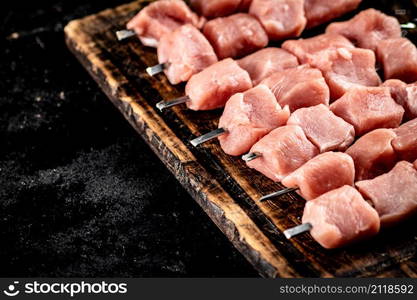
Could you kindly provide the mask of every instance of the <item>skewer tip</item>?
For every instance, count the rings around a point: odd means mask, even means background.
[[[160,111],[162,111],[167,108],[180,104],[184,103],[190,100],[191,99],[187,96],[186,96],[171,100],[166,101],[164,100],[157,103],[156,106]]]
[[[402,29],[415,29],[417,26],[415,23],[409,22],[407,23],[405,23],[400,25]]]
[[[195,147],[196,147],[201,144],[213,139],[226,133],[227,131],[227,130],[223,128],[219,128],[217,129],[212,131],[198,137],[190,141],[191,144]]]
[[[153,76],[162,72],[166,68],[166,64],[162,63],[161,64],[157,64],[157,65],[146,68],[146,73],[147,71],[148,75]]]
[[[297,235],[310,231],[312,228],[312,224],[310,223],[306,223],[299,225],[292,228],[288,229],[283,232],[286,238],[289,239],[290,239],[296,236]]]
[[[121,41],[136,35],[136,33],[132,30],[118,30],[120,31],[116,31],[116,36],[119,41]]]
[[[272,198],[278,197],[285,194],[298,190],[298,188],[285,188],[285,189],[263,196],[259,199],[259,202],[263,202]]]
[[[253,152],[248,153],[242,156],[242,158],[245,162],[249,162],[253,160],[262,156],[262,154],[257,152]]]

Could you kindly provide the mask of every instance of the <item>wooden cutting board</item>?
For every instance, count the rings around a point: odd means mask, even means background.
[[[164,75],[148,76],[144,71],[145,67],[157,64],[156,49],[143,47],[136,38],[121,43],[116,40],[114,32],[123,28],[127,21],[150,1],[138,1],[70,22],[65,29],[67,45],[110,99],[169,169],[234,245],[264,277],[347,277],[386,276],[417,277],[417,222],[413,221],[383,232],[374,239],[343,249],[330,251],[322,248],[307,233],[288,242],[281,232],[300,223],[304,201],[294,193],[263,204],[257,201],[262,195],[282,189],[282,185],[276,184],[249,168],[239,159],[224,154],[216,141],[194,148],[188,141],[193,138],[216,128],[221,111],[205,112],[193,112],[179,106],[160,113],[154,105],[162,99],[170,99],[184,95],[184,86],[171,86]]]

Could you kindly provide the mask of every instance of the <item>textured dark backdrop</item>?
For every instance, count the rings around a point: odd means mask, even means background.
[[[12,277],[25,276],[257,276],[253,270],[176,181],[107,99],[65,47],[62,29],[68,21],[126,2],[118,0],[85,1],[79,0],[55,0],[28,1],[15,0],[0,8],[0,276]]]

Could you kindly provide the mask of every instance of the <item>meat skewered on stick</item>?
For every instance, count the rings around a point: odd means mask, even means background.
[[[120,41],[135,36],[139,38],[143,45],[151,47],[159,47],[159,42],[163,35],[169,34],[181,26],[186,24],[190,24],[198,29],[202,28],[205,22],[205,18],[199,16],[190,9],[184,1],[160,0],[149,4],[138,12],[126,25],[126,29],[116,32],[117,37]]]
[[[346,185],[349,186],[353,186],[355,177],[355,168],[353,160],[349,155],[341,152],[334,152],[330,151],[318,155],[311,159],[293,172],[284,178],[281,183],[286,187],[286,189],[264,196],[259,200],[262,201],[288,193],[299,189],[299,193],[305,200],[309,201],[318,197],[330,191]]]
[[[285,124],[290,116],[289,106],[282,107],[278,104],[274,95],[267,86],[261,84],[242,93],[238,93],[232,96],[227,102],[222,115],[219,121],[219,128],[195,139],[190,142],[195,146],[212,139],[218,136],[221,147],[226,154],[237,156],[247,152],[258,140],[274,129]]]
[[[185,87],[185,92],[186,96],[172,100],[162,101],[158,103],[158,108],[162,109],[176,105],[176,104],[185,103],[189,109],[196,110],[210,110],[223,107],[232,95],[245,91],[252,88],[252,82],[248,72],[242,69],[235,60],[228,58],[213,64],[206,68],[202,71],[192,76],[188,81]]]
[[[337,189],[330,191],[315,199],[307,202],[302,217],[302,224],[284,231],[284,235],[289,239],[299,234],[309,231],[314,239],[323,247],[329,249],[338,248],[374,236],[379,232],[380,226],[380,219],[377,212],[362,196],[355,188],[346,185]]]
[[[274,181],[279,182],[289,175],[308,161],[320,153],[318,148],[311,143],[307,138],[301,127],[293,125],[287,125],[276,128],[262,138],[251,147],[249,154],[243,157],[249,167],[255,169]]]

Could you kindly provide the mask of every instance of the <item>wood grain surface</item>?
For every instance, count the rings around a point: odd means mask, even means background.
[[[157,64],[156,49],[143,47],[136,38],[121,43],[116,40],[114,32],[123,28],[127,21],[150,1],[138,1],[70,22],[65,29],[66,41],[71,50],[115,105],[164,163],[234,245],[263,276],[268,277],[417,277],[417,247],[416,220],[382,232],[376,238],[342,249],[329,251],[322,248],[307,233],[288,242],[282,233],[285,229],[299,224],[305,200],[293,193],[262,204],[257,201],[260,196],[282,189],[281,185],[274,183],[260,174],[246,167],[240,159],[224,154],[216,140],[195,148],[189,143],[190,139],[216,128],[221,111],[203,112],[188,111],[183,105],[160,113],[154,105],[162,99],[170,99],[184,95],[184,86],[171,86],[164,75],[148,76],[144,71],[145,67]]]

